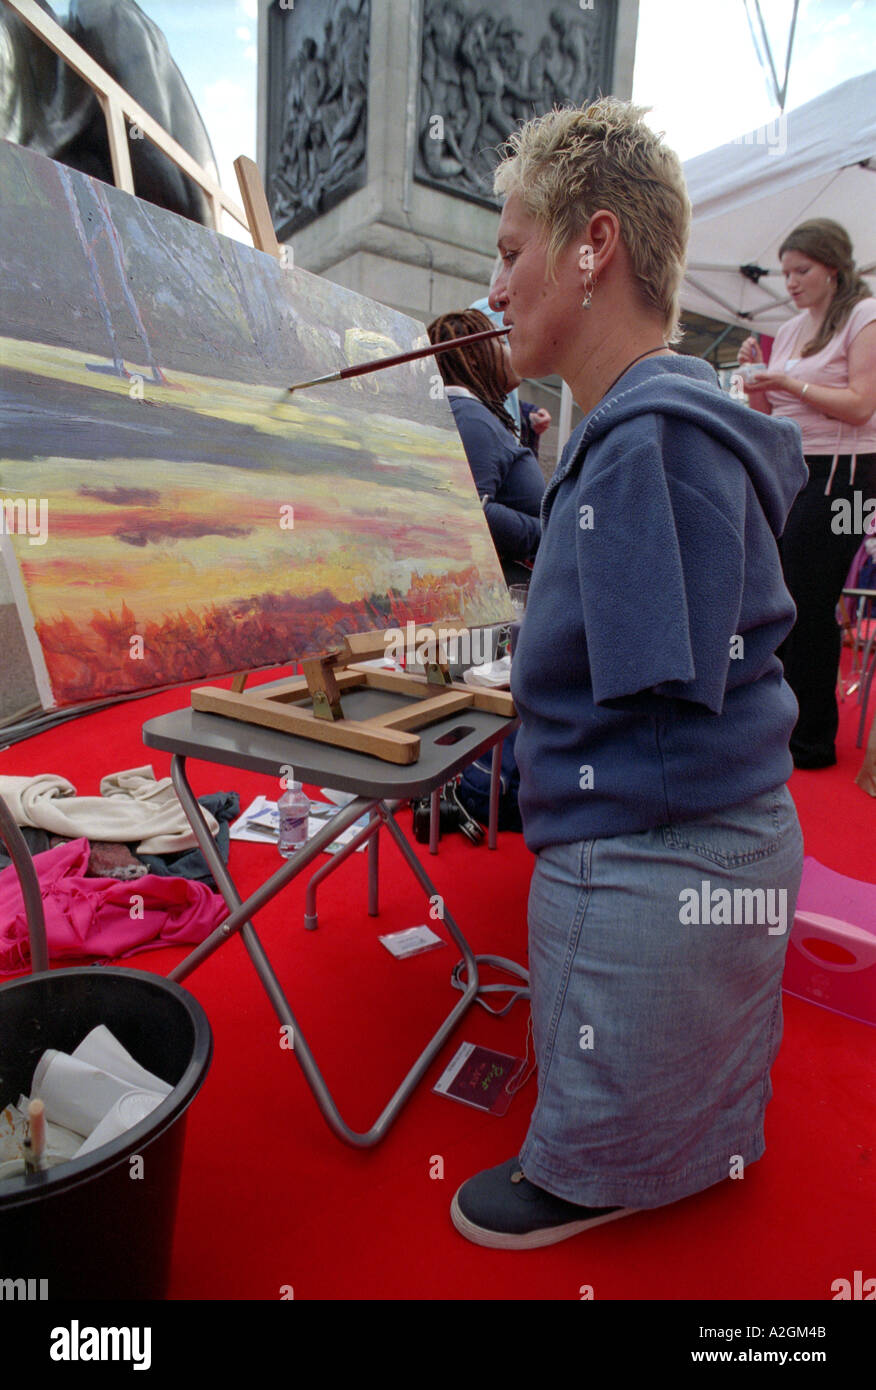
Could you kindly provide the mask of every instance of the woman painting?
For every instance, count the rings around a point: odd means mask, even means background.
[[[448,397],[507,584],[528,582],[541,534],[539,512],[545,483],[534,452],[520,443],[516,426],[507,409],[506,396],[520,384],[520,379],[512,370],[507,338],[486,340],[439,354],[437,360]],[[470,309],[440,316],[427,326],[432,344],[494,327],[482,312]]]
[[[838,712],[835,692],[841,642],[835,611],[848,570],[863,539],[862,527],[876,498],[876,300],[855,268],[849,236],[836,221],[815,218],[792,231],[779,250],[787,289],[799,313],[778,330],[768,368],[746,383],[752,405],[761,412],[795,420],[800,427],[810,479],[793,506],[781,545],[785,579],[797,608],[797,622],[779,651],[786,677],[798,700],[799,716],[790,744],[796,767],[812,769],[835,765]],[[756,339],[748,338],[739,351],[742,363],[763,363]]]
[[[669,1204],[738,1173],[764,1152],[764,1113],[781,1032],[780,982],[802,867],[802,837],[786,783],[793,767],[787,746],[797,709],[774,652],[793,622],[793,607],[782,578],[777,539],[806,474],[796,426],[760,415],[722,392],[710,365],[673,353],[690,213],[679,162],[629,104],[607,97],[588,107],[550,112],[513,134],[494,183],[505,199],[498,235],[504,266],[491,298],[511,328],[511,363],[517,376],[562,375],[584,413],[545,492],[543,532],[512,667],[512,689],[522,723],[517,742],[524,835],[537,860],[529,898],[529,955],[538,1097],[520,1155],[465,1182],[452,1200],[452,1220],[466,1238],[499,1249],[551,1244],[633,1210]]]

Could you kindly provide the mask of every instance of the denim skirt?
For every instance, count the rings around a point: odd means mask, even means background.
[[[738,1178],[764,1151],[764,1112],[771,1093],[769,1073],[782,1036],[781,978],[803,865],[803,842],[794,804],[785,786],[733,808],[653,830],[548,847],[539,853],[530,890],[529,939],[533,1034],[538,1073],[538,1097],[520,1159],[526,1178],[555,1195],[586,1206],[654,1207],[683,1198],[728,1177]]]

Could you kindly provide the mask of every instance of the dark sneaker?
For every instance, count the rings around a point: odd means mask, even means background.
[[[513,1158],[495,1168],[482,1172],[463,1184],[455,1194],[451,1207],[451,1218],[456,1229],[471,1242],[494,1249],[533,1249],[557,1243],[591,1228],[630,1214],[634,1209],[619,1207],[591,1208],[574,1204],[551,1194],[529,1182],[522,1172],[518,1158]]]

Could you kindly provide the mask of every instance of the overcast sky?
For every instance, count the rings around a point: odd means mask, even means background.
[[[743,0],[640,0],[633,99],[652,108],[651,122],[685,160],[774,120],[779,111],[768,95],[767,82],[757,58]],[[205,122],[218,162],[223,187],[237,199],[238,191],[232,165],[237,154],[256,156],[257,0],[139,0],[142,9],[162,28]],[[871,69],[876,48],[876,3],[872,0],[801,0],[791,63],[786,110],[793,109],[840,82]],[[761,0],[778,76],[782,82],[793,0]],[[66,0],[54,0],[55,13],[66,14]]]

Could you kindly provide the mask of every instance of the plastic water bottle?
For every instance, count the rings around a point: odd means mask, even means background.
[[[307,841],[308,821],[310,801],[303,791],[301,782],[291,781],[278,802],[279,824],[279,834],[278,847],[280,855],[287,859]]]

